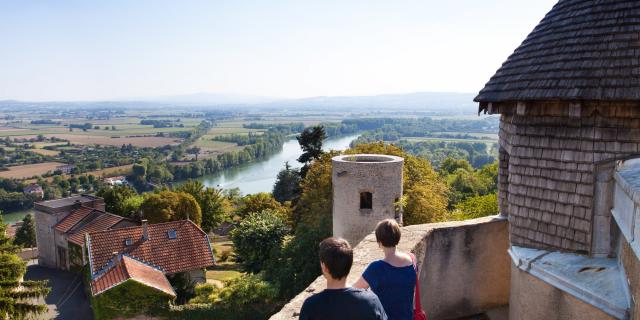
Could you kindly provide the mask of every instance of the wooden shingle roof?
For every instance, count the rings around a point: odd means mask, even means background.
[[[541,100],[640,100],[640,1],[634,0],[560,0],[499,69],[474,100],[481,103],[512,101]]]

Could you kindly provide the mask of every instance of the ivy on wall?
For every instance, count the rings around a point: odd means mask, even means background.
[[[95,320],[102,320],[118,318],[127,318],[139,315],[155,315],[160,314],[168,309],[173,297],[163,292],[140,283],[134,280],[130,279],[121,284],[106,291],[97,296],[91,298],[91,302]]]

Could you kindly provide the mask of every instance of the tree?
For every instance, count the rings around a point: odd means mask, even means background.
[[[252,213],[240,222],[238,226],[232,231],[230,235],[233,242],[237,260],[247,272],[257,273],[261,271],[273,252],[280,247],[283,239],[288,232],[286,224],[280,217],[278,213],[271,210],[265,210],[259,213]]]
[[[24,247],[29,248],[36,247],[36,242],[35,225],[32,214],[27,214],[22,221],[22,226],[17,230],[14,241],[14,244]]]
[[[304,164],[301,170],[302,178],[306,175],[309,165],[313,160],[319,159],[323,152],[322,149],[323,140],[326,139],[326,134],[323,126],[316,126],[304,129],[302,133],[296,137],[297,140],[303,152],[297,160],[299,162]]]
[[[499,212],[497,193],[487,194],[488,195],[475,196],[468,198],[462,202],[459,203],[455,206],[455,210],[452,217],[456,220],[462,220],[478,218],[480,217],[498,214]]]
[[[194,180],[189,180],[175,190],[192,195],[196,200],[200,206],[202,214],[202,223],[201,228],[206,232],[210,232],[226,219],[230,210],[230,205],[221,190],[213,188],[206,188],[202,182]]]
[[[241,199],[240,204],[237,210],[236,209],[236,214],[242,218],[247,217],[251,213],[256,213],[261,212],[265,210],[272,210],[278,212],[283,215],[287,213],[287,208],[282,205],[277,201],[274,198],[271,194],[263,192],[260,193],[252,194],[245,196]]]
[[[119,185],[111,187],[104,187],[97,192],[97,196],[104,198],[106,211],[118,215],[127,217],[131,217],[135,216],[135,211],[132,216],[131,207],[127,208],[125,205],[127,199],[137,196],[137,192],[132,188],[128,186],[124,185]]]
[[[292,169],[288,162],[285,163],[285,168],[278,173],[273,189],[272,193],[274,198],[281,203],[283,203],[286,201],[291,201],[299,195],[300,189],[299,185],[301,181],[300,172],[296,169]]]
[[[469,162],[465,159],[458,159],[451,157],[446,157],[440,164],[440,172],[442,175],[451,174],[458,170],[458,169],[462,169],[466,171],[473,171],[473,168]]]
[[[201,224],[202,215],[201,208],[193,196],[182,192],[162,191],[158,193],[144,194],[144,200],[140,207],[142,213],[144,218],[148,219],[150,223],[156,223],[180,220],[189,219],[197,225]]]
[[[23,319],[44,313],[48,309],[46,305],[34,303],[34,299],[43,298],[47,296],[50,291],[46,281],[21,281],[26,271],[26,263],[15,254],[17,249],[6,235],[6,225],[2,222],[2,217],[0,214],[0,319]]]

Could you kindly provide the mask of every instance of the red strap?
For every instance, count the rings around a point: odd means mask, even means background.
[[[416,282],[414,294],[414,304],[415,302],[414,310],[419,311],[417,312],[422,312],[422,309],[420,297],[419,274],[419,268],[415,260],[415,256],[412,254],[410,254],[411,259],[415,270],[416,272]]]

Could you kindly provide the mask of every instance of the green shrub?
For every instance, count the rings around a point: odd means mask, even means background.
[[[241,265],[245,271],[256,273],[261,271],[271,256],[271,253],[279,248],[285,236],[288,232],[288,228],[282,218],[280,218],[278,212],[271,210],[263,210],[262,212],[249,214],[230,234],[235,249],[236,259]]]
[[[201,284],[196,287],[196,297],[191,300],[189,304],[172,307],[166,317],[173,319],[217,319],[240,320],[259,320],[266,319],[283,305],[276,299],[277,295],[277,290],[270,283],[265,281],[258,275],[249,274],[227,282],[224,288],[218,288],[211,284]]]

